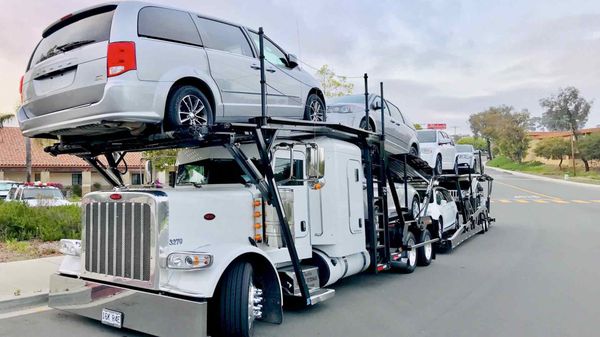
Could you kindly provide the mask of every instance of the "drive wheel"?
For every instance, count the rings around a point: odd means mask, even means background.
[[[427,266],[431,264],[432,260],[433,252],[433,248],[431,243],[429,243],[417,249],[417,261],[419,266]],[[431,240],[431,236],[429,230],[425,229],[421,234],[420,238],[419,243],[422,243]]]
[[[226,336],[247,337],[253,336],[255,320],[262,317],[262,291],[254,285],[252,265],[248,262],[238,261],[230,267],[224,276],[217,296],[218,306],[216,327],[215,332],[217,336],[226,337]]]
[[[442,158],[439,154],[436,158],[436,160],[434,170],[434,174],[437,175],[441,175],[442,173]]]
[[[189,85],[183,85],[185,86],[175,87],[170,94],[167,100],[164,122],[167,130],[174,130],[182,126],[213,125],[213,112],[208,100],[204,94],[196,87]]]
[[[420,205],[419,198],[416,196],[414,196],[412,201],[411,208],[411,213],[413,217],[416,221],[420,214]]]
[[[308,96],[306,103],[304,115],[304,120],[307,120],[315,122],[322,122],[326,121],[325,105],[323,101],[317,94],[312,94]]]
[[[407,261],[405,263],[401,268],[402,273],[412,273],[415,269],[417,265],[417,249],[412,249],[405,252],[406,256],[402,259]],[[411,232],[407,232],[406,243],[408,246],[412,246],[416,244],[416,240],[414,234]]]

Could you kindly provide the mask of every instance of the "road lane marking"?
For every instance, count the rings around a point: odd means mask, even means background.
[[[516,199],[515,202],[518,203],[526,204],[530,202],[528,200],[520,199]]]
[[[558,199],[554,199],[552,200],[548,200],[554,203],[563,204],[569,204],[570,202],[564,200]]]
[[[515,189],[529,193],[547,198],[552,199],[560,199],[562,198],[555,197],[540,193],[529,190],[510,184],[498,181],[499,180],[495,180],[495,182]]]
[[[591,201],[596,203],[600,203],[600,200],[591,200]]]
[[[512,202],[506,199],[499,199],[498,201],[501,203],[509,203]]]
[[[588,204],[592,203],[590,201],[580,200],[572,200],[572,202],[582,204]]]
[[[532,200],[536,203],[539,203],[544,204],[548,203],[548,201],[541,199]]]

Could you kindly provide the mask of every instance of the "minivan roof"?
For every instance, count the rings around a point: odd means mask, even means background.
[[[107,2],[87,7],[77,11],[67,14],[60,19],[51,24],[43,31],[42,36],[46,37],[59,28],[61,23],[65,21],[67,18],[72,17],[85,12],[108,6],[116,6],[123,5],[132,6],[141,8],[151,6],[182,11],[199,15],[205,18],[211,19],[236,26],[244,27],[249,30],[256,31],[258,30],[240,24],[228,21],[223,19],[202,14],[186,9],[144,1],[113,1],[111,2]]]

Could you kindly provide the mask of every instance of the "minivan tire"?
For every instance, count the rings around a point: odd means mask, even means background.
[[[214,115],[210,104],[206,96],[201,90],[194,86],[188,85],[173,87],[167,101],[164,119],[164,124],[167,131],[175,130],[183,126],[210,125],[214,124]]]
[[[317,122],[322,122],[326,121],[326,116],[325,105],[322,99],[316,94],[312,94],[307,97],[304,114],[304,120],[312,121]]]
[[[439,154],[436,158],[436,160],[434,170],[434,174],[436,175],[440,175],[443,173],[442,162],[442,158]]]

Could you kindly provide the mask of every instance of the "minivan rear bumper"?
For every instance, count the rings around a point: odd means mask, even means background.
[[[137,290],[110,285],[102,283],[54,274],[50,279],[49,307],[69,312],[101,321],[102,310],[106,309],[122,313],[122,327],[158,336],[207,336],[207,302],[198,302]]]
[[[106,124],[110,127],[107,122],[117,123],[116,127],[121,123],[158,123],[162,121],[164,111],[156,111],[155,104],[156,93],[160,82],[119,80],[109,80],[105,87],[104,95],[101,100],[97,103],[62,110],[35,117],[30,118],[27,112],[27,104],[20,107],[17,115],[22,132],[27,138],[42,134],[48,134],[57,135],[66,133],[66,130],[88,126]],[[68,134],[73,135],[78,133],[70,130]],[[81,134],[89,134],[82,130]]]

